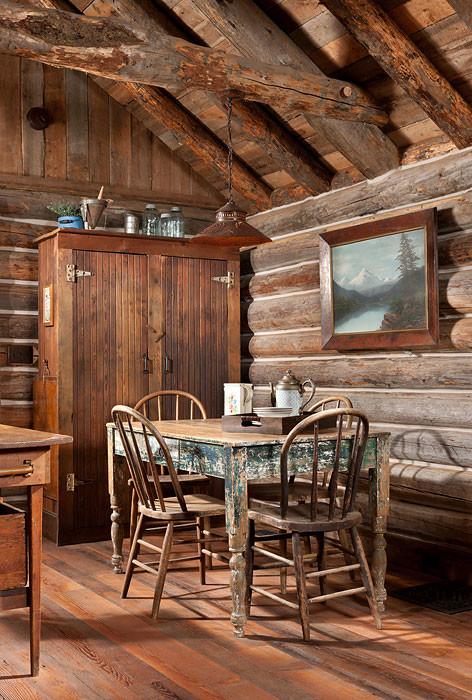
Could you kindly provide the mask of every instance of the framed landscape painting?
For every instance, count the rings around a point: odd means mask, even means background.
[[[437,263],[437,229],[435,209],[429,209],[336,230],[320,234],[320,270],[322,349],[363,349],[429,346],[439,343]]]

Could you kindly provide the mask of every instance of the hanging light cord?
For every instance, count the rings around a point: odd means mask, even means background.
[[[232,99],[233,98],[229,97],[227,102],[228,120],[227,124],[228,140],[228,203],[234,203],[232,192],[232,173],[233,155],[232,132],[231,128],[232,108]]]

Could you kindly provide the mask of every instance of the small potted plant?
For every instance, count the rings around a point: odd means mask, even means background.
[[[84,229],[84,223],[81,214],[80,206],[71,202],[51,202],[47,208],[58,216],[58,224],[59,228],[70,227],[78,229]]]

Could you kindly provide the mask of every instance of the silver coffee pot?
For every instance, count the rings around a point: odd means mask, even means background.
[[[315,386],[312,379],[307,379],[300,381],[292,374],[291,370],[287,370],[285,374],[275,386],[270,382],[271,392],[271,399],[272,405],[279,407],[288,408],[292,408],[292,415],[299,415],[307,404],[311,401],[315,392]],[[309,398],[303,403],[303,397],[305,386],[308,386],[311,390]]]

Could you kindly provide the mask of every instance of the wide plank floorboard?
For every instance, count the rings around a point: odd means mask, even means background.
[[[449,616],[390,598],[382,632],[375,629],[362,596],[350,597],[312,608],[311,622],[312,642],[303,642],[296,612],[256,595],[245,639],[234,639],[229,621],[230,599],[227,568],[220,564],[207,573],[207,586],[200,586],[194,561],[169,570],[159,621],[150,619],[154,579],[146,573],[134,576],[128,600],[119,598],[123,577],[114,575],[110,566],[111,545],[107,542],[58,548],[45,541],[43,560],[43,621],[40,677],[28,678],[28,615],[23,609],[0,614],[0,700],[196,700],[272,700],[432,700],[472,700],[472,672],[471,668],[472,612]],[[393,589],[426,581],[413,572],[391,572],[388,585]],[[271,572],[257,572],[258,582],[277,584],[277,577]],[[345,581],[334,577],[333,588]]]

